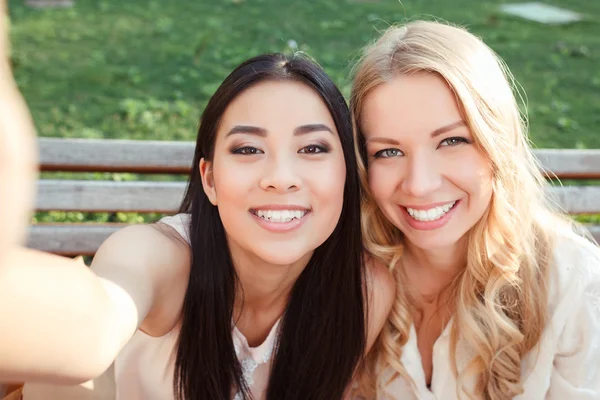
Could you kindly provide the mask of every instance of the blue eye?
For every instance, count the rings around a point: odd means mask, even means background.
[[[393,157],[402,156],[403,154],[399,149],[395,149],[392,148],[388,149],[384,149],[379,151],[375,153],[374,157],[377,158],[389,158]]]
[[[317,145],[309,145],[299,150],[299,153],[308,154],[312,154],[327,153],[329,150],[323,146]]]
[[[465,138],[461,137],[451,137],[445,139],[440,142],[440,146],[451,146],[449,147],[455,146],[462,143],[470,143],[470,141]]]
[[[232,152],[233,154],[248,155],[262,154],[263,152],[260,150],[256,148],[249,146],[245,146],[233,150]]]

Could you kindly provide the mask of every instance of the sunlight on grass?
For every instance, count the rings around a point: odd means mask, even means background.
[[[319,61],[348,97],[350,88],[349,73],[363,46],[390,25],[420,18],[438,18],[465,26],[485,40],[508,64],[527,95],[532,140],[537,147],[600,148],[600,41],[597,33],[600,28],[600,2],[587,0],[552,0],[546,2],[584,14],[585,21],[562,26],[548,26],[500,13],[498,1],[461,0],[445,1],[349,0],[294,1],[270,0],[180,0],[171,2],[154,0],[77,0],[74,8],[39,10],[25,7],[22,0],[9,0],[13,45],[11,59],[19,86],[30,105],[40,136],[172,140],[194,140],[201,111],[224,77],[243,60],[263,52],[304,52]],[[139,216],[71,214],[38,214],[38,220],[70,220],[105,219],[137,221]]]

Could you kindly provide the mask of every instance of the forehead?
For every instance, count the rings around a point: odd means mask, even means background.
[[[245,90],[229,104],[221,120],[220,131],[229,130],[232,126],[240,124],[257,126],[269,130],[288,129],[292,130],[298,126],[307,124],[320,123],[326,124],[335,131],[335,125],[332,117],[326,105],[317,92],[305,84],[293,81],[265,81],[257,84]]]
[[[380,135],[384,134],[389,135],[398,133],[415,134],[427,134],[443,126],[453,123],[462,119],[456,96],[444,79],[435,73],[419,73],[409,75],[401,74],[372,90],[364,99],[362,114],[362,129],[367,137],[376,134]]]

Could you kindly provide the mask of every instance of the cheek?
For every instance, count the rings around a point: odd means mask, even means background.
[[[238,163],[233,163],[227,160],[215,160],[213,170],[214,185],[218,201],[225,206],[228,203],[223,200],[234,201],[236,198],[246,196],[250,186],[256,181],[256,175],[257,171],[251,166],[242,166]]]
[[[315,224],[312,229],[315,233],[311,239],[320,242],[324,241],[333,231],[339,222],[343,207],[344,201],[344,192],[346,177],[346,169],[343,156],[321,161],[307,161],[303,163],[302,174],[303,187],[298,193],[299,198],[306,198],[312,206],[315,212],[315,218],[310,220]]]
[[[455,169],[456,173],[454,174],[457,180],[465,191],[469,192],[470,196],[475,199],[481,199],[481,201],[489,202],[492,194],[492,171],[491,166],[487,159],[478,152],[463,159],[459,167]]]
[[[315,169],[311,168],[312,172],[309,172],[309,168],[306,168],[307,173],[307,182],[310,182],[311,191],[319,196],[319,198],[327,202],[326,205],[333,205],[341,210],[343,203],[343,198],[346,176],[346,170],[343,157],[340,159],[337,158],[326,165],[322,165]]]
[[[368,176],[369,188],[375,200],[378,202],[384,201],[390,199],[393,195],[396,185],[394,173],[384,166],[376,163],[369,165]]]

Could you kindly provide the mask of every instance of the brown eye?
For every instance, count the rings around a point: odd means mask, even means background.
[[[313,154],[326,153],[327,149],[322,146],[316,145],[309,145],[300,150],[299,153],[309,154]]]
[[[264,153],[260,150],[256,148],[249,146],[245,146],[236,149],[232,151],[233,154],[248,155],[261,154]]]

